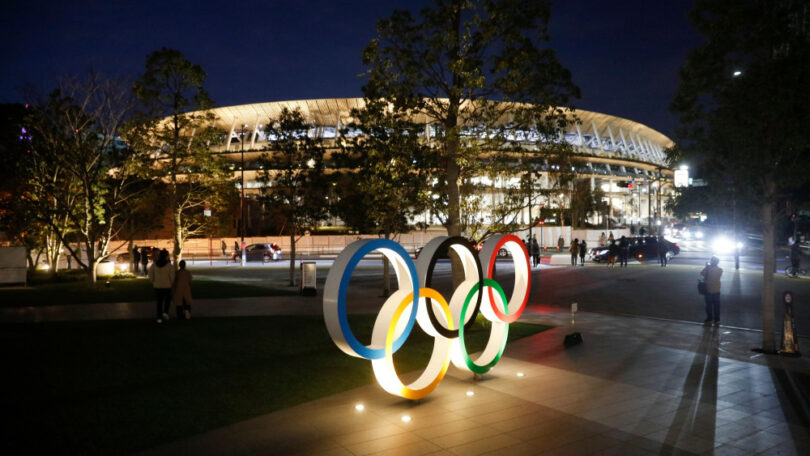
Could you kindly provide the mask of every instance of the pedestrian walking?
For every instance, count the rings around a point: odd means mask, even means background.
[[[801,262],[800,242],[798,240],[794,240],[791,236],[790,241],[790,259],[792,267],[792,277],[797,277]]]
[[[577,264],[577,258],[579,250],[579,243],[578,238],[575,238],[571,243],[569,249],[571,256],[571,265],[576,266]]]
[[[599,238],[599,245],[600,247],[604,247],[606,244],[607,240],[606,236],[604,232],[602,232]]]
[[[559,236],[557,243],[558,252],[560,252],[563,250],[564,246],[564,241],[565,243],[563,236]]]
[[[619,247],[616,243],[615,240],[611,240],[608,248],[607,263],[608,267],[615,267],[616,258],[619,256]]]
[[[659,263],[661,267],[667,267],[667,256],[668,250],[663,236],[659,236],[657,242],[657,251],[659,259]]]
[[[158,324],[169,319],[168,313],[171,299],[171,290],[174,283],[175,275],[175,270],[169,259],[169,252],[164,249],[158,254],[156,259],[149,269],[149,278],[152,283],[156,299],[156,320]]]
[[[610,231],[609,234],[608,238],[608,242],[612,242],[615,241],[614,235],[612,231]]]
[[[584,266],[585,258],[585,256],[587,252],[587,244],[584,238],[580,243],[579,250],[579,255],[581,263],[581,266]]]
[[[719,325],[720,313],[720,301],[721,279],[723,269],[718,267],[719,259],[714,255],[710,261],[700,273],[705,283],[706,289],[705,299],[706,309],[706,318],[703,324],[712,324]]]
[[[221,248],[222,254],[223,256],[227,256],[227,245],[224,240],[221,240]]]
[[[629,254],[629,244],[628,239],[624,236],[622,236],[619,241],[619,253],[620,267],[627,267]]]
[[[172,299],[176,307],[176,314],[178,319],[184,319],[189,320],[191,317],[191,307],[192,301],[191,288],[192,274],[186,268],[186,264],[185,260],[181,260],[179,264],[179,268],[176,272],[172,289]]]
[[[147,275],[147,268],[149,261],[149,259],[150,251],[148,247],[143,247],[141,250],[140,260],[142,267],[142,276],[146,277]]]
[[[234,253],[235,253],[239,254],[237,253],[241,252],[238,241],[234,241]]]
[[[536,238],[532,237],[530,242],[531,248],[531,254],[534,260],[534,265],[536,266],[540,264],[540,247]]]

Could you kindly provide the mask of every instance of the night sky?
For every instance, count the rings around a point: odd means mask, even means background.
[[[3,54],[0,82],[0,102],[25,101],[20,88],[30,83],[44,91],[52,89],[55,76],[82,73],[89,69],[132,77],[142,72],[146,54],[163,46],[177,48],[208,73],[206,86],[218,106],[293,99],[360,97],[361,50],[375,35],[375,23],[396,8],[418,11],[428,0],[366,0],[226,2],[116,1],[6,1],[0,8],[0,31]],[[590,0],[556,1],[550,24],[553,47],[582,90],[582,98],[574,103],[576,107],[629,118],[671,135],[676,122],[666,109],[678,83],[678,69],[689,50],[700,43],[700,39],[685,17],[692,1],[621,0],[614,2]]]

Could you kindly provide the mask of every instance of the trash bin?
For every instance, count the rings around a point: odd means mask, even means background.
[[[299,291],[302,296],[317,296],[317,271],[316,262],[312,261],[303,261],[300,266],[301,269],[300,274],[301,279],[299,283]]]

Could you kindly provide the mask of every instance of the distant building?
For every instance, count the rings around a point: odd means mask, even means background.
[[[673,141],[661,133],[638,122],[605,114],[576,109],[575,114],[580,122],[569,125],[562,138],[574,147],[578,178],[590,180],[591,188],[601,188],[610,207],[610,218],[616,223],[627,225],[644,225],[665,217],[664,208],[673,191],[673,171],[667,167],[664,150],[673,145]],[[213,151],[222,154],[230,162],[235,173],[240,173],[242,151],[244,150],[246,190],[247,194],[257,194],[261,185],[256,179],[259,171],[261,154],[272,144],[272,138],[267,138],[264,128],[270,118],[278,118],[283,108],[298,109],[312,124],[310,135],[322,138],[328,148],[340,134],[341,129],[351,122],[350,110],[363,107],[363,98],[340,98],[271,102],[221,107],[212,110],[217,117],[216,126],[227,133],[222,145],[214,147]],[[424,137],[429,140],[434,130],[432,119],[423,116],[415,120],[425,124]],[[529,146],[542,140],[527,134],[515,140]],[[561,202],[549,201],[549,208]],[[542,181],[545,173],[541,170],[538,177]],[[602,220],[593,219],[592,223],[601,224]],[[495,182],[495,188],[504,183]]]

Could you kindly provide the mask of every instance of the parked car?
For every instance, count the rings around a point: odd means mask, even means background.
[[[246,261],[263,261],[261,262],[278,261],[283,259],[283,253],[281,247],[275,243],[260,243],[247,245],[245,250],[246,256]],[[232,259],[236,262],[241,261],[241,251],[237,251],[232,254]]]
[[[654,236],[639,236],[635,237],[628,237],[627,239],[629,246],[629,258],[641,260],[654,259],[658,259],[658,238]],[[601,262],[607,260],[608,246],[591,249],[589,253],[594,262]],[[664,239],[663,241],[667,248],[667,260],[680,253],[680,248],[677,243],[673,243]]]

